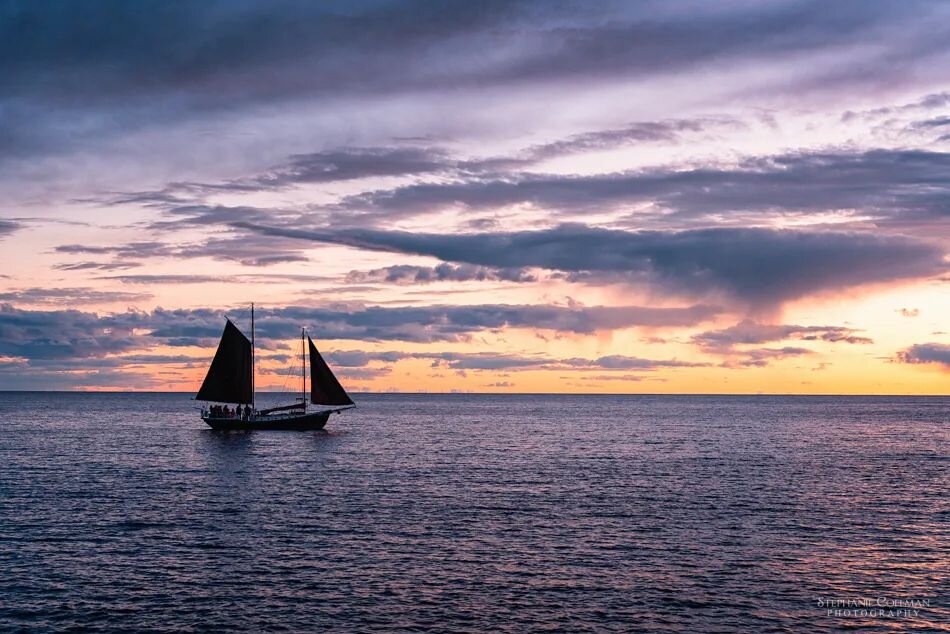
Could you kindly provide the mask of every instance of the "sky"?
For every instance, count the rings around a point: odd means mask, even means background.
[[[296,389],[300,328],[306,327],[350,391],[451,392],[949,394],[950,382],[950,4],[945,2],[803,1],[364,1],[363,2],[0,1],[0,389],[198,390],[227,317],[249,334],[251,301],[255,303],[258,390]]]

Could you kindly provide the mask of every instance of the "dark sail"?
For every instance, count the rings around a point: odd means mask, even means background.
[[[243,404],[252,403],[252,343],[228,320],[218,347],[202,386],[196,396],[196,400]]]
[[[314,345],[312,341],[308,336],[310,361],[311,365],[311,403],[319,405],[331,405],[335,406],[352,405],[352,401]]]

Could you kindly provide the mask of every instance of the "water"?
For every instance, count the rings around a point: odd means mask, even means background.
[[[432,630],[473,632],[558,630],[723,632],[740,631],[894,631],[947,628],[950,623],[949,398],[454,396],[366,395],[356,411],[332,417],[326,432],[214,433],[203,426],[186,394],[2,394],[0,405],[0,629],[54,630],[95,626],[104,630],[301,631]],[[830,601],[872,603],[873,607],[836,607],[860,614],[828,614]]]

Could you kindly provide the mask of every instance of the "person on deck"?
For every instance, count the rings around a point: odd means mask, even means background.
[[[236,409],[236,417],[240,419],[244,418],[243,417],[242,406],[239,404]]]

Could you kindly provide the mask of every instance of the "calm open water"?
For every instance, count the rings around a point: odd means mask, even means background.
[[[119,630],[314,630],[568,631],[788,632],[945,630],[950,628],[950,398],[365,395],[356,411],[332,417],[326,432],[215,433],[204,427],[186,394],[0,394],[0,628],[36,631],[91,627]]]

